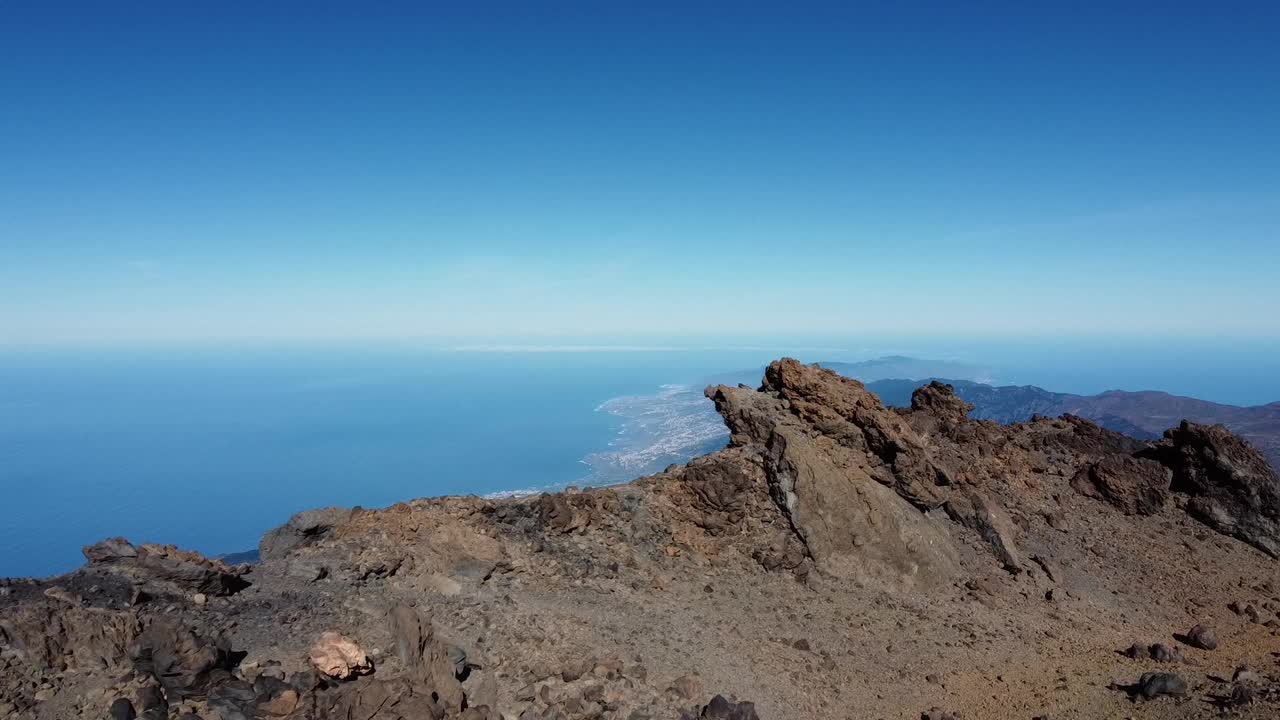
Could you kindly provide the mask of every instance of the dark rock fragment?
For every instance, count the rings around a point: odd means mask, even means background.
[[[1150,655],[1151,659],[1161,662],[1181,662],[1183,658],[1180,651],[1175,648],[1172,648],[1163,644],[1158,643],[1151,646],[1150,651]]]
[[[1240,706],[1252,704],[1256,697],[1256,689],[1248,684],[1236,682],[1232,687],[1231,692],[1227,700],[1227,704],[1231,706]]]
[[[140,635],[131,651],[134,667],[139,672],[154,676],[167,693],[178,699],[205,697],[213,685],[230,677],[230,671],[234,666],[233,657],[224,639],[208,639],[170,620],[160,620]]]
[[[142,720],[167,720],[169,707],[169,702],[159,686],[148,686],[139,690],[137,696]]]
[[[754,704],[746,701],[736,701],[717,694],[708,703],[697,710],[692,710],[682,713],[681,720],[759,720]]]
[[[1147,699],[1153,699],[1162,695],[1175,696],[1182,696],[1186,694],[1187,688],[1187,683],[1182,677],[1174,673],[1156,672],[1143,673],[1137,684],[1137,693]]]
[[[138,717],[132,702],[126,698],[121,697],[113,701],[109,708],[109,714],[110,720],[134,720]]]
[[[1150,649],[1148,645],[1144,643],[1135,643],[1121,653],[1127,657],[1135,659],[1146,659],[1150,657]]]
[[[1183,636],[1179,637],[1180,640],[1189,646],[1205,650],[1215,650],[1218,646],[1218,641],[1215,631],[1209,627],[1201,624],[1193,627]]]

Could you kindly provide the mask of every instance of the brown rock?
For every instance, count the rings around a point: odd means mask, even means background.
[[[1072,480],[1071,486],[1083,494],[1105,501],[1128,514],[1149,515],[1161,512],[1167,501],[1172,473],[1156,461],[1124,455],[1111,455],[1081,470]]]
[[[410,671],[412,678],[429,688],[446,708],[461,709],[465,700],[465,694],[457,677],[466,669],[465,653],[441,642],[436,638],[433,626],[417,609],[401,605],[392,608],[388,616],[389,627],[395,644],[395,653]]]
[[[260,713],[273,716],[286,716],[293,712],[297,706],[299,699],[297,691],[292,688],[287,688],[265,701],[259,702],[256,707]]]
[[[695,675],[689,675],[682,676],[674,680],[667,690],[680,698],[688,700],[693,698],[700,694],[702,685],[700,679]]]
[[[373,666],[366,654],[356,643],[336,632],[325,631],[311,648],[308,658],[310,663],[323,675],[337,679],[344,680],[372,672]]]
[[[1184,637],[1184,642],[1190,646],[1205,650],[1215,650],[1218,646],[1218,641],[1215,631],[1211,628],[1203,624],[1195,626],[1188,631]]]

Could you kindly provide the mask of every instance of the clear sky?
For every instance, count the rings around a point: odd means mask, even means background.
[[[49,2],[0,2],[0,346],[457,339],[700,337],[704,335],[918,333],[1280,337],[1280,5],[1269,3],[981,3],[702,4],[686,2],[367,3],[97,2]]]

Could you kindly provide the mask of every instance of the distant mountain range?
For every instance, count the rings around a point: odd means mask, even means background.
[[[1089,396],[1054,392],[1035,386],[995,386],[969,380],[931,377],[917,380],[891,379],[865,380],[867,387],[889,405],[903,407],[910,406],[912,391],[934,379],[953,385],[959,397],[976,406],[970,417],[1006,423],[1024,421],[1036,414],[1053,417],[1068,413],[1089,419],[1104,427],[1141,439],[1157,439],[1169,428],[1177,426],[1183,418],[1199,423],[1222,424],[1246,439],[1264,453],[1273,467],[1280,468],[1280,402],[1248,407],[1222,404],[1155,391],[1128,392],[1115,390]],[[858,375],[837,368],[842,363],[823,363],[824,366],[854,378]]]
[[[980,383],[992,383],[996,374],[993,368],[958,361],[923,359],[899,355],[892,355],[858,362],[820,362],[815,364],[846,376],[858,379],[865,383],[883,380],[944,377]]]
[[[866,383],[882,380],[944,377],[989,384],[994,382],[995,372],[993,368],[956,361],[923,359],[899,355],[891,355],[868,360],[853,362],[826,361],[814,363],[819,366]],[[703,378],[702,385],[759,385],[765,370],[764,365],[755,368],[722,373]]]

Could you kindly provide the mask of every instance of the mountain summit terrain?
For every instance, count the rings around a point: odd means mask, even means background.
[[[0,718],[417,720],[422,718],[517,719],[1070,718],[1275,718],[1280,711],[1280,479],[1253,447],[1223,427],[1179,421],[1155,441],[1129,437],[1073,415],[1007,424],[970,418],[973,407],[945,383],[915,388],[908,408],[889,408],[859,381],[783,359],[768,366],[760,388],[717,386],[706,390],[732,433],[726,448],[627,485],[504,499],[453,497],[414,500],[380,510],[332,508],[303,512],[262,538],[258,565],[234,565],[170,547],[109,539],[85,549],[86,566],[63,577],[4,581],[0,592]]]

